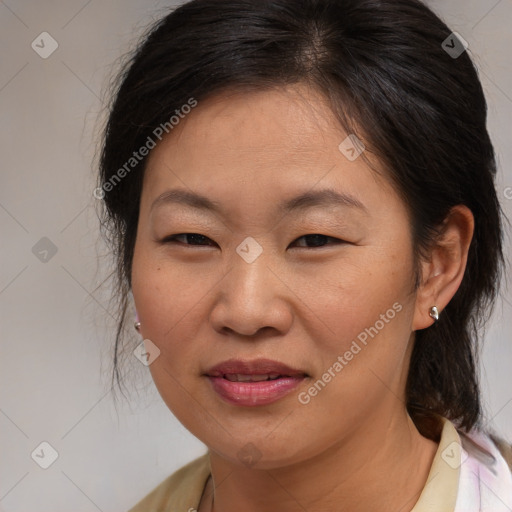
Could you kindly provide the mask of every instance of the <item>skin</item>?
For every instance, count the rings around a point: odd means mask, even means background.
[[[322,510],[411,511],[425,484],[438,444],[421,436],[405,410],[404,391],[415,330],[431,327],[430,307],[435,304],[441,313],[461,283],[473,230],[473,214],[462,205],[454,208],[446,221],[444,233],[421,266],[421,286],[415,291],[410,216],[378,161],[366,150],[366,155],[377,173],[360,157],[351,163],[337,148],[346,137],[321,95],[303,84],[268,91],[222,94],[199,103],[150,154],[144,179],[132,271],[132,289],[141,324],[141,335],[159,347],[160,355],[149,367],[162,399],[186,428],[210,448],[212,472],[199,512],[209,510],[212,491],[216,512]],[[247,359],[266,357],[303,370],[310,376],[299,388],[273,404],[255,407],[241,407],[226,403],[215,393],[203,373],[213,365],[232,357]],[[371,326],[397,302],[403,309],[306,405],[299,403],[297,394],[308,390],[347,349],[360,333]],[[301,193],[326,187],[356,197],[367,210],[346,206],[323,205],[285,215],[277,213],[276,205]],[[221,214],[171,202],[150,207],[158,196],[173,187],[193,191],[220,203]],[[264,250],[254,262],[248,263],[235,252],[238,245],[250,235]],[[250,443],[256,447],[260,456],[254,465],[247,466],[237,453]],[[207,239],[180,237],[174,242],[161,242],[166,236],[197,232]],[[328,236],[319,243],[303,237],[312,233]]]

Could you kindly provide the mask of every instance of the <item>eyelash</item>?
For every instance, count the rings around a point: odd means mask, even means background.
[[[205,246],[200,244],[192,244],[180,242],[176,240],[178,237],[187,236],[193,236],[200,237],[203,239],[212,241],[208,237],[195,233],[180,233],[182,234],[171,235],[166,237],[159,242],[165,244],[173,243],[182,245],[200,247]],[[322,237],[326,239],[331,240],[337,242],[333,245],[337,245],[347,243],[343,240],[338,239],[334,237],[329,236],[320,234],[308,234],[300,237],[295,240],[294,243],[299,240],[303,238],[310,237]],[[312,249],[325,247],[327,245],[319,245],[321,246],[311,247],[304,246],[300,248],[308,249]]]

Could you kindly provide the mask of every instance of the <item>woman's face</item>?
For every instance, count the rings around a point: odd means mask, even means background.
[[[160,354],[149,367],[163,400],[186,428],[218,454],[241,465],[249,457],[263,469],[303,461],[349,439],[357,432],[388,425],[392,417],[405,411],[403,399],[412,334],[415,305],[411,232],[406,208],[382,173],[371,171],[340,128],[322,97],[304,86],[270,91],[221,96],[199,103],[150,154],[144,179],[132,273],[132,288],[144,338],[159,348]],[[282,363],[301,374],[259,367],[259,373],[291,374],[272,383],[234,383],[210,370],[215,365],[234,358],[248,363],[262,358]],[[216,207],[212,210],[203,200],[184,201],[185,194],[204,197]]]

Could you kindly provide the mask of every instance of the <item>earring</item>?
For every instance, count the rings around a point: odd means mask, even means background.
[[[135,312],[135,318],[134,327],[139,333],[141,324],[139,320],[138,314],[139,313]]]
[[[436,306],[432,306],[429,313],[430,317],[434,319],[434,320],[436,323],[439,319],[439,312]]]

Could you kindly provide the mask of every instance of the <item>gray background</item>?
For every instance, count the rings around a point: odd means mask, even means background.
[[[121,401],[116,411],[109,387],[113,326],[108,299],[108,281],[98,288],[107,275],[107,255],[99,239],[94,196],[95,143],[101,124],[102,98],[116,60],[133,45],[139,33],[164,13],[169,2],[98,0],[46,1],[0,0],[0,151],[1,157],[0,220],[2,231],[0,278],[1,337],[0,400],[0,510],[12,512],[125,511],[174,470],[203,453],[206,448],[179,424],[162,402],[151,381],[148,370],[132,357],[127,378],[137,384],[128,401]],[[489,104],[491,130],[500,163],[498,190],[506,214],[512,219],[511,123],[512,115],[512,71],[510,52],[512,45],[512,0],[438,0],[429,3],[469,44],[469,50],[477,62]],[[489,422],[504,436],[512,439],[512,411],[511,342],[512,322],[511,293],[505,289],[488,329],[482,364],[484,396]],[[45,440],[58,452],[58,459],[46,470],[35,463],[30,454]],[[45,30],[58,42],[58,50],[43,60],[30,45]],[[40,252],[49,246],[46,236],[57,249],[56,254]]]

